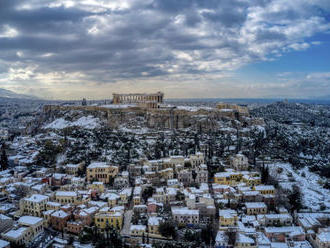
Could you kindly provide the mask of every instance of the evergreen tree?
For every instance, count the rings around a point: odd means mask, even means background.
[[[1,148],[1,155],[0,162],[1,170],[6,170],[8,167],[8,159],[5,148],[5,144],[3,144]]]
[[[145,244],[145,235],[143,231],[142,238],[142,243]]]
[[[170,237],[174,238],[176,233],[174,223],[167,221],[163,222],[161,222],[159,226],[159,231],[161,235],[168,238]]]
[[[302,198],[300,188],[296,185],[294,185],[291,193],[288,195],[289,203],[291,207],[291,212],[298,211],[302,208]]]

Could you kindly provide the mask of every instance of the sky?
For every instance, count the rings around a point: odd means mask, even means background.
[[[0,0],[0,87],[19,93],[30,94],[48,99],[110,99],[113,93],[135,93],[163,91],[166,98],[308,98],[330,96],[330,0],[147,0]]]

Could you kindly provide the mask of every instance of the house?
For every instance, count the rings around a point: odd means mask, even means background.
[[[223,227],[232,227],[237,225],[238,217],[238,215],[236,211],[232,209],[225,209],[223,210],[219,210],[219,229],[223,229]]]
[[[205,163],[204,154],[200,152],[195,153],[197,154],[193,154],[189,156],[189,161],[191,164],[193,168],[195,168]]]
[[[17,245],[22,245],[26,246],[38,235],[44,231],[43,224],[43,219],[38,217],[30,216],[22,216],[18,221],[19,227],[12,229],[1,236],[6,240],[14,243]]]
[[[253,215],[262,214],[266,214],[267,212],[267,207],[265,203],[261,202],[247,202],[245,203],[246,211],[247,215]]]
[[[256,248],[257,246],[257,245],[254,239],[242,233],[238,233],[236,238],[235,247],[236,248]]]
[[[228,236],[226,235],[225,231],[218,231],[216,236],[215,243],[215,248],[231,248],[234,246],[231,246],[228,244],[229,240]]]
[[[230,158],[230,164],[232,168],[239,171],[248,169],[249,163],[248,164],[248,159],[245,155],[241,154],[236,154]]]
[[[158,235],[160,234],[159,231],[159,226],[162,220],[162,218],[160,217],[151,216],[150,218],[149,216],[148,223],[148,231],[150,234],[154,234]]]
[[[0,233],[2,233],[10,229],[11,227],[12,229],[13,223],[13,219],[5,215],[1,214],[0,215]]]
[[[13,229],[3,234],[2,233],[2,238],[17,245],[24,245],[22,246],[28,245],[31,241],[33,237],[29,234],[29,230],[31,230],[27,227],[19,227],[14,229]]]
[[[106,184],[110,183],[110,180],[116,176],[118,174],[119,170],[117,166],[111,166],[103,162],[92,162],[87,168],[87,181],[90,182],[93,180],[99,181],[102,182]]]
[[[10,243],[7,241],[0,239],[0,248],[10,248]]]
[[[79,200],[78,195],[76,192],[72,191],[56,191],[55,196],[55,198],[58,203],[65,204],[71,203],[76,204],[78,204]]]
[[[18,224],[21,226],[29,227],[30,229],[30,231],[33,237],[37,237],[36,236],[44,231],[44,222],[43,218],[36,217],[32,216],[23,216],[18,220]]]
[[[20,200],[20,213],[34,216],[41,217],[42,216],[42,212],[46,210],[46,205],[49,199],[49,197],[44,195],[37,194],[33,194],[33,195],[24,198]]]
[[[172,207],[171,212],[172,210],[172,215],[174,220],[180,224],[198,224],[199,222],[199,210],[192,210],[185,207]]]
[[[146,226],[144,225],[131,225],[130,230],[130,234],[133,236],[142,236],[146,231]]]
[[[254,190],[259,192],[264,195],[269,194],[275,194],[275,189],[273,185],[257,185],[259,186],[254,186],[253,189]]]
[[[69,164],[65,165],[65,172],[68,174],[78,176],[79,170],[82,170],[84,165],[84,161],[83,163],[75,164]]]
[[[83,228],[84,228],[84,224],[80,221],[68,221],[67,224],[66,231],[72,233],[77,234],[77,235],[82,232]]]
[[[318,248],[329,248],[330,246],[330,231],[323,231],[325,232],[321,232],[317,234],[315,240],[317,247]]]
[[[293,219],[291,215],[289,214],[263,214],[261,215],[257,215],[257,219],[260,224],[266,226],[277,226],[282,225],[287,226],[292,225],[293,221]]]
[[[60,203],[56,202],[48,201],[46,204],[46,210],[56,210],[60,209],[61,205]]]
[[[70,218],[70,215],[62,210],[60,210],[53,212],[50,216],[50,223],[53,228],[60,231],[64,230],[67,224],[67,222]]]
[[[305,233],[301,226],[285,226],[283,227],[265,227],[264,234],[273,242],[285,242],[288,237],[292,240],[295,241],[304,241],[305,239]]]
[[[108,226],[110,226],[118,230],[121,230],[123,223],[123,213],[121,212],[112,212],[106,211],[108,212],[103,212],[99,211],[101,212],[95,214],[94,221],[96,226],[101,229],[105,229]]]

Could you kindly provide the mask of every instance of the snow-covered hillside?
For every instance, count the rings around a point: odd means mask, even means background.
[[[271,175],[278,179],[280,186],[284,188],[291,189],[294,184],[300,187],[302,194],[303,205],[308,208],[319,211],[321,204],[325,205],[327,209],[330,209],[330,190],[323,188],[319,183],[321,180],[320,176],[316,174],[309,171],[307,167],[299,170],[294,170],[290,163],[278,163],[269,165]]]
[[[100,127],[100,120],[99,118],[95,118],[92,116],[84,116],[74,121],[68,121],[63,118],[59,118],[48,124],[42,127],[45,129],[64,129],[64,128],[76,126],[81,127],[87,129],[94,129]]]

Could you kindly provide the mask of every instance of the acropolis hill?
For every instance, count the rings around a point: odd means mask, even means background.
[[[176,106],[164,104],[163,99],[164,95],[161,91],[153,94],[113,94],[113,104],[94,106],[72,106],[46,105],[43,111],[47,119],[59,118],[69,112],[77,112],[97,117],[105,121],[106,125],[112,128],[116,128],[123,124],[132,123],[133,126],[137,123],[143,127],[173,129],[193,127],[198,128],[202,127],[212,129],[216,127],[218,121],[224,118],[235,120],[245,121],[248,125],[260,122],[259,120],[249,118],[249,112],[247,107],[224,103],[220,103],[215,107],[208,107],[202,106],[198,107],[186,106]]]

